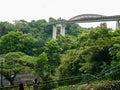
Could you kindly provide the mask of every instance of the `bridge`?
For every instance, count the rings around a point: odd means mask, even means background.
[[[53,38],[56,39],[57,27],[60,27],[61,28],[60,33],[62,36],[65,36],[65,24],[68,23],[83,23],[96,22],[111,21],[116,21],[116,28],[120,27],[120,21],[119,23],[120,19],[120,15],[108,16],[101,15],[97,14],[81,14],[83,15],[78,15],[73,17],[66,21],[61,21],[54,23],[50,24],[53,25]]]

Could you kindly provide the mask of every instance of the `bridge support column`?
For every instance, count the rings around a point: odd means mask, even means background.
[[[64,36],[65,36],[65,25],[61,25],[61,35]]]
[[[55,39],[56,39],[57,28],[56,25],[53,25],[53,36],[52,34],[54,40]]]
[[[56,39],[57,33],[57,27],[60,27],[60,34],[63,36],[65,36],[65,25],[63,24],[59,24],[57,25],[53,25],[53,36],[52,34],[53,39]]]
[[[120,26],[120,22],[118,21],[120,20],[116,21],[116,28],[119,28]]]

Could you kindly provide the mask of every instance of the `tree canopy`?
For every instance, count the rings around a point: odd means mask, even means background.
[[[4,62],[4,67],[9,69],[8,70],[4,69],[4,75],[6,78],[11,84],[12,86],[15,76],[21,73],[31,73],[35,76],[37,75],[43,81],[58,79],[74,76],[81,76],[81,77],[86,74],[97,75],[103,72],[112,67],[114,67],[120,64],[120,27],[113,31],[111,28],[108,28],[106,23],[102,23],[98,26],[94,28],[83,28],[77,24],[73,23],[67,23],[66,26],[66,34],[64,37],[60,35],[57,36],[57,39],[52,39],[52,26],[48,25],[48,23],[53,23],[64,19],[59,18],[59,19],[50,18],[48,22],[47,21],[43,19],[39,20],[33,20],[30,22],[24,21],[26,20],[21,20],[17,21],[13,24],[6,22],[0,22],[0,57],[4,57],[6,60],[5,64]],[[118,73],[113,75],[119,77],[120,74]]]

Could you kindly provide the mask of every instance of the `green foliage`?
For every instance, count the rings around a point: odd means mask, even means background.
[[[35,64],[35,70],[36,74],[40,76],[43,81],[52,80],[55,78],[62,78],[71,76],[75,76],[77,75],[82,76],[83,74],[87,74],[96,75],[100,73],[105,71],[111,67],[113,67],[120,64],[120,28],[118,28],[114,31],[113,31],[109,28],[107,28],[107,24],[103,23],[99,26],[95,28],[90,28],[88,29],[80,27],[78,24],[70,23],[66,24],[66,32],[67,36],[63,37],[59,35],[56,40],[51,39],[52,33],[52,26],[47,25],[50,23],[59,22],[64,21],[66,21],[60,18],[58,19],[50,18],[48,23],[45,19],[35,21],[35,20],[28,22],[24,20],[21,20],[17,21],[13,24],[6,22],[0,22],[0,54],[4,54],[3,56],[5,57],[7,61],[4,65],[6,68],[10,67],[11,69],[6,70],[7,74],[6,78],[10,78],[12,74],[17,75],[17,74],[25,72],[31,73],[29,70],[30,67],[32,72]],[[117,77],[120,75],[119,72],[118,73],[112,74],[111,79],[116,79],[113,77]],[[46,88],[55,87],[51,85],[50,86],[46,86],[42,88]],[[17,71],[16,74],[15,73],[14,71]],[[34,57],[32,56],[36,56],[36,58]],[[36,60],[37,57],[37,62]]]
[[[73,49],[75,49],[77,46],[76,38],[72,36],[66,35],[65,37],[61,36],[58,37],[57,41],[60,47],[61,51],[61,53],[63,53],[68,50]]]
[[[46,82],[41,84],[39,87],[39,90],[53,90],[53,89],[58,87],[57,82],[51,82],[54,81],[53,77],[49,76],[48,78],[47,76]]]
[[[2,54],[10,52],[14,52],[21,51],[27,54],[32,55],[37,51],[35,45],[36,47],[37,40],[29,34],[24,34],[18,31],[16,32],[12,31],[7,34],[1,37],[0,44],[0,49],[1,49],[0,53]]]
[[[50,35],[50,33],[49,34],[47,33],[48,30],[47,30],[47,22],[44,19],[43,20],[37,20],[37,21],[35,21],[34,20],[30,22],[29,25],[30,26],[30,31],[29,31],[35,38],[44,38],[44,40],[46,40],[46,37],[48,37]],[[48,36],[47,36],[48,35]]]
[[[86,90],[90,90],[92,89],[95,90],[93,89],[100,90],[119,90],[120,86],[120,82],[118,81],[114,81],[110,82],[100,83],[96,85],[93,85]]]
[[[20,51],[21,50],[23,46],[20,40],[21,38],[22,33],[20,32],[16,32],[12,31],[7,34],[1,37],[0,44],[0,51],[1,49],[0,53],[3,53],[1,54],[11,52]]]
[[[23,47],[22,47],[21,51],[29,55],[35,55],[40,51],[38,51],[36,46],[38,45],[39,41],[36,39],[30,34],[24,34],[22,35],[21,36],[20,41]]]
[[[5,58],[4,69],[4,77],[9,81],[11,85],[14,85],[14,80],[16,76],[17,75],[21,73],[28,73],[32,71],[29,69],[33,69],[34,67],[35,58],[27,55],[21,52],[11,52],[6,54],[0,55]]]
[[[74,50],[69,50],[71,51],[67,51],[66,54],[62,55],[61,61],[62,59],[60,66],[58,67],[59,77],[59,78],[63,78],[67,77],[80,75],[82,73],[79,71],[80,65],[79,64],[80,60],[77,60],[77,57],[76,57],[78,53]]]
[[[51,17],[49,19],[49,23],[53,23],[57,22],[57,20]]]
[[[45,48],[45,51],[47,55],[48,59],[49,68],[52,74],[56,73],[55,72],[55,69],[59,66],[60,62],[60,46],[59,46],[57,41],[52,39],[53,40],[51,40],[48,42],[46,44],[44,48]]]
[[[114,34],[111,29],[107,28],[106,24],[102,23],[99,27],[89,29],[88,31],[83,31],[81,35],[80,34],[77,40],[78,44],[76,50],[75,48],[75,53],[67,54],[70,52],[66,52],[66,54],[61,56],[66,57],[65,59],[63,58],[62,57],[62,62],[59,67],[58,71],[60,72],[60,77],[64,76],[68,76],[80,74],[80,73],[85,74],[91,74],[96,75],[103,71],[108,69],[111,65],[111,63],[113,58],[114,57],[109,54],[113,52],[110,52],[111,45],[112,47],[115,43],[119,43],[119,39],[118,41],[119,36],[115,37]]]
[[[42,81],[47,83],[47,82],[47,81],[51,81],[54,80],[54,77],[52,76],[50,71],[49,70],[50,67],[48,63],[48,58],[45,52],[43,52],[43,53],[39,55],[35,66],[35,70],[37,75],[41,78],[41,83]],[[44,84],[40,86],[39,89],[40,90],[46,90],[54,88],[57,86],[57,83],[50,83],[48,82],[48,84],[46,84],[42,83]]]
[[[38,59],[35,66],[36,74],[39,75],[41,79],[44,79],[48,74],[48,67],[49,69],[48,64],[48,58],[45,52],[44,52],[38,56]]]
[[[0,22],[0,37],[10,32],[11,31],[15,30],[14,25],[8,22]]]
[[[22,20],[17,21],[16,19],[15,24],[15,28],[18,32],[19,31],[23,33],[27,33],[30,32],[30,26],[29,26],[27,21],[23,20]]]
[[[69,23],[67,24],[65,30],[66,28],[66,34],[70,35],[75,36],[77,37],[81,32],[83,29],[77,24],[73,23]]]

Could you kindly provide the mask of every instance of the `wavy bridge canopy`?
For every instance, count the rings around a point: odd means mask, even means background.
[[[101,15],[97,14],[81,14],[83,15],[78,15],[74,17],[70,18],[72,19],[66,20],[68,21],[63,20],[53,23],[52,23],[48,25],[53,25],[53,38],[56,39],[57,30],[57,26],[60,26],[61,28],[61,35],[64,36],[65,36],[65,27],[66,25],[64,24],[69,23],[80,23],[95,22],[99,22],[103,21],[101,22],[106,21],[116,21],[116,28],[120,27],[120,15],[108,16]]]
[[[70,19],[68,20],[71,21],[82,20],[82,19],[95,18],[104,17],[104,15],[94,14],[80,14],[82,15],[78,15],[74,17],[73,17]]]
[[[91,22],[95,22],[108,21],[120,21],[120,15],[108,16],[101,15],[97,14],[84,14],[80,15],[73,17],[66,22],[82,23]]]

